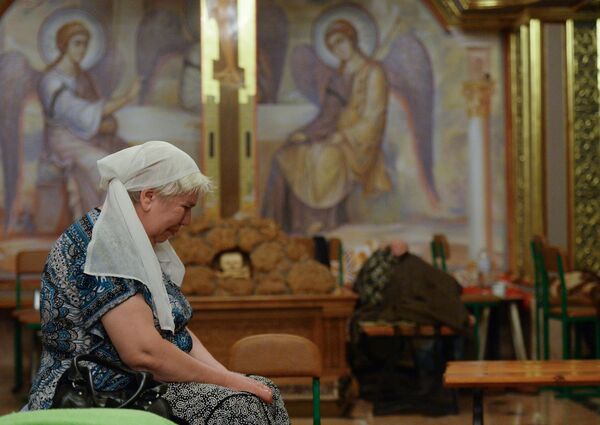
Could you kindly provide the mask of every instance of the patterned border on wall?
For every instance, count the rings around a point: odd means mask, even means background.
[[[510,159],[512,171],[510,181],[512,192],[512,197],[510,201],[512,205],[511,236],[511,268],[521,274],[524,268],[523,236],[525,232],[525,210],[524,179],[525,163],[524,159],[523,114],[524,107],[523,62],[523,53],[521,39],[522,30],[520,29],[510,35],[511,94],[512,136],[512,155]]]
[[[567,24],[568,72],[571,85],[569,112],[572,124],[569,140],[570,162],[570,184],[571,194],[570,235],[575,268],[585,269],[600,273],[600,163],[599,159],[600,145],[600,96],[598,44],[598,21],[570,21]]]

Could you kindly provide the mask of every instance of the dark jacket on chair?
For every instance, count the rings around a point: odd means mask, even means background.
[[[359,303],[354,315],[355,320],[411,321],[419,324],[446,325],[460,332],[466,331],[468,327],[468,312],[460,299],[461,287],[451,275],[437,269],[417,256],[409,253],[395,258],[387,249],[375,252],[367,261],[361,270],[354,284],[354,289],[359,295]]]

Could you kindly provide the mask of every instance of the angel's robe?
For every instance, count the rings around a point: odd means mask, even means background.
[[[367,61],[352,75],[336,74],[327,86],[321,110],[315,119],[298,131],[306,136],[306,141],[299,143],[290,140],[276,152],[269,183],[277,187],[277,174],[281,174],[296,200],[305,205],[304,218],[299,217],[298,205],[284,205],[290,197],[271,192],[266,200],[269,204],[262,213],[277,219],[286,231],[299,232],[306,231],[313,223],[321,221],[319,230],[335,227],[340,224],[344,212],[336,210],[355,187],[360,184],[364,195],[374,195],[391,190],[391,181],[385,169],[381,147],[386,120],[388,99],[388,90],[385,72],[377,62]],[[296,214],[295,223],[287,225],[281,222],[285,214]],[[334,143],[333,137],[339,141]]]
[[[45,115],[45,145],[50,160],[58,165],[65,171],[70,208],[74,218],[101,204],[104,193],[98,188],[100,180],[96,162],[110,152],[99,147],[98,133],[103,116],[104,100],[97,94],[90,77],[85,71],[81,71],[77,77],[68,75],[56,69],[51,69],[44,74],[39,84],[38,93]]]

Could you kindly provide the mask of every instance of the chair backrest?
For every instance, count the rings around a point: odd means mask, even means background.
[[[322,373],[322,362],[320,350],[313,342],[306,338],[297,335],[285,334],[259,334],[240,339],[230,349],[229,369],[241,373],[261,375],[267,377],[312,377],[313,405],[313,425],[320,425],[320,377]]]
[[[548,298],[548,289],[551,281],[549,273],[552,272],[556,273],[559,280],[560,288],[560,297],[561,311],[563,316],[566,317],[567,313],[567,291],[564,270],[563,256],[559,248],[554,246],[544,245],[542,250],[542,254],[541,258],[543,267],[541,271],[542,273],[542,280],[545,290],[544,296]]]
[[[22,251],[17,253],[15,261],[15,305],[16,309],[21,309],[21,296],[23,275],[30,274],[42,274],[48,255],[48,250],[32,250],[30,251]]]
[[[43,271],[48,255],[48,250],[33,250],[31,251],[22,251],[18,253],[16,257],[15,270],[17,274],[36,273],[40,273]]]
[[[447,270],[446,260],[450,258],[450,249],[449,244],[447,238],[444,234],[434,234],[430,243],[432,256],[432,262],[435,267],[444,271],[448,271]]]
[[[544,247],[547,245],[544,237],[540,235],[534,235],[530,241],[531,254],[534,267],[534,289],[536,297],[536,304],[538,308],[542,308],[543,304],[548,302],[547,288],[544,284],[544,278],[545,268],[543,255]]]
[[[320,350],[313,342],[301,336],[288,334],[260,334],[239,339],[231,348],[230,353],[229,368],[241,373],[250,373],[272,377],[320,377],[322,372],[322,366]]]
[[[540,235],[534,235],[530,242],[531,255],[534,268],[535,319],[536,327],[536,351],[537,359],[541,359],[542,351],[542,343],[544,346],[544,358],[547,359],[549,355],[549,347],[548,343],[549,335],[547,328],[549,323],[547,319],[549,298],[543,258],[543,250],[546,243],[544,237]]]

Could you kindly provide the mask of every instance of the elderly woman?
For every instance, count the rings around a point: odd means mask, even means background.
[[[277,388],[263,377],[250,378],[228,370],[208,352],[194,333],[186,326],[191,316],[191,307],[180,291],[184,267],[167,240],[191,220],[191,210],[210,185],[193,160],[184,152],[166,142],[153,141],[117,152],[98,161],[102,187],[107,189],[107,196],[102,208],[93,209],[69,227],[59,238],[50,252],[42,278],[41,314],[43,351],[41,365],[33,384],[28,407],[32,409],[50,408],[59,379],[76,355],[87,353],[112,361],[120,361],[134,369],[151,371],[155,378],[169,383],[164,397],[169,403],[175,416],[190,424],[219,423],[238,424],[288,424],[289,420]],[[92,374],[96,388],[105,391],[115,390],[127,385],[127,379],[99,365],[93,365]]]

